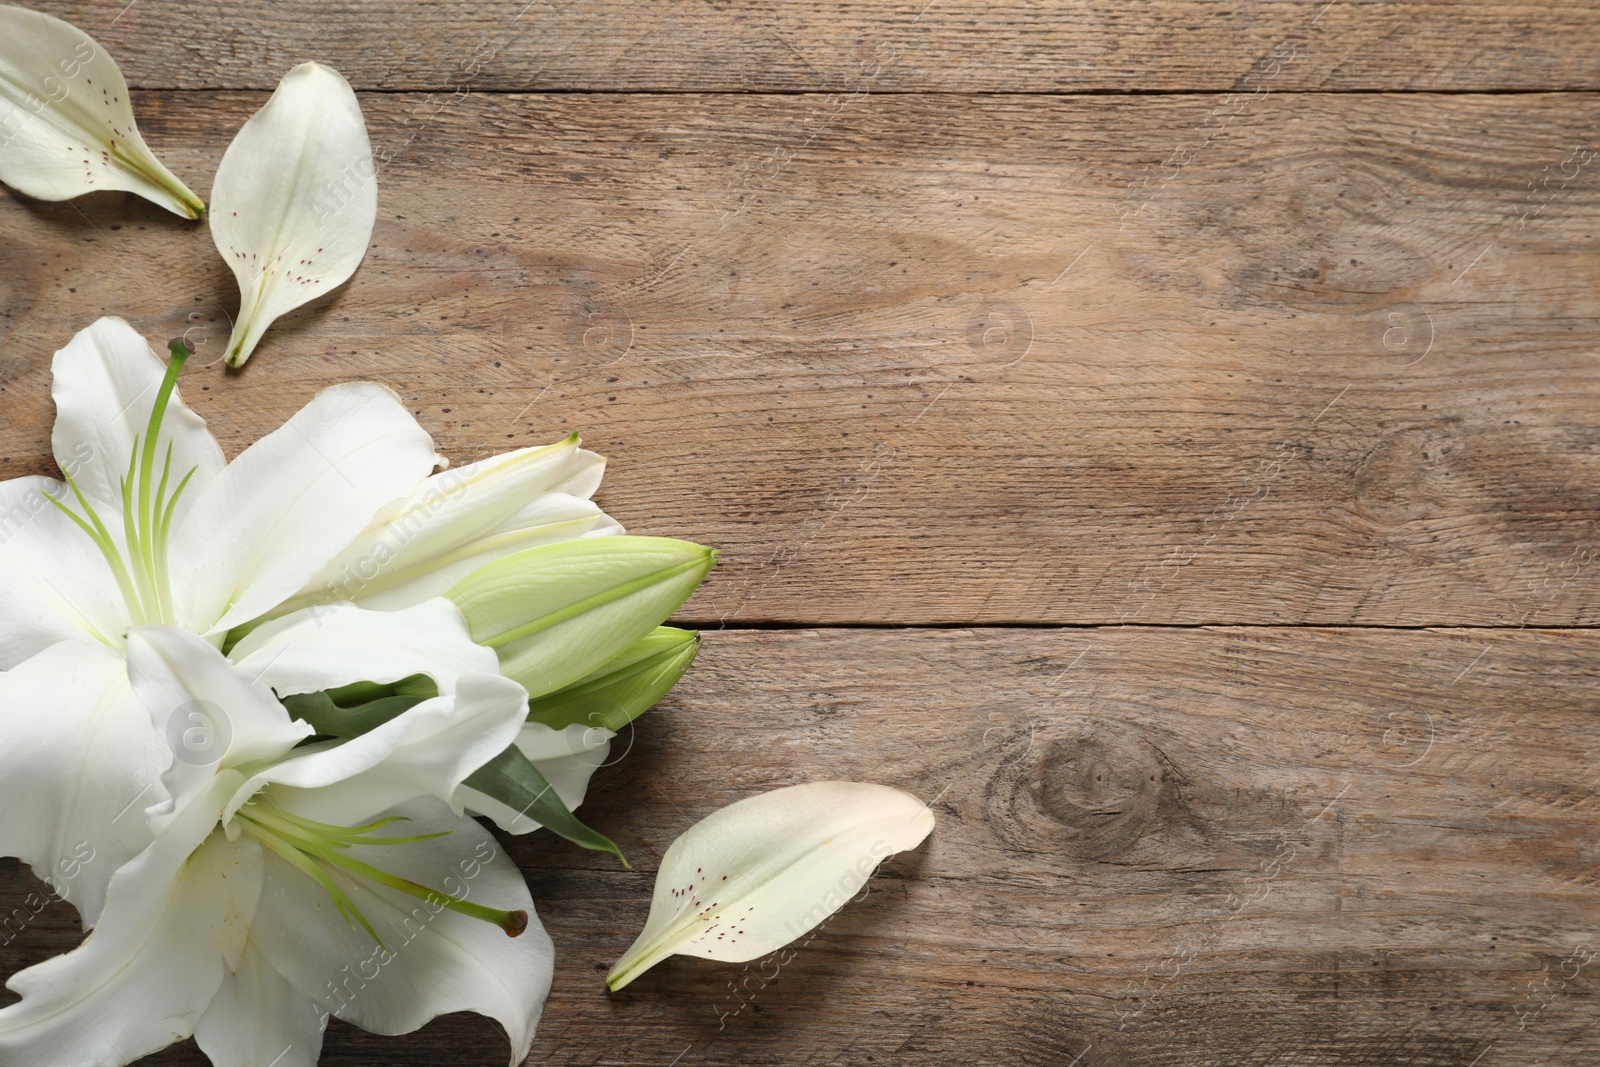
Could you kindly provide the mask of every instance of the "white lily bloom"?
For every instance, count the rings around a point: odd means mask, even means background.
[[[201,745],[177,744],[159,787],[165,799],[150,809],[152,843],[113,876],[99,924],[79,948],[15,975],[8,984],[24,999],[0,1012],[0,1053],[17,1063],[118,1067],[192,1034],[217,1067],[308,1067],[316,1062],[330,1014],[382,1034],[407,1033],[440,1014],[469,1009],[497,1018],[511,1039],[513,1066],[527,1055],[552,974],[553,948],[535,919],[526,884],[485,831],[451,804],[462,779],[511,743],[524,721],[527,694],[497,672],[494,654],[472,642],[458,613],[404,624],[393,616],[346,608],[333,625],[339,633],[326,648],[281,632],[258,636],[233,664],[202,637],[170,626],[137,626],[128,637],[129,675],[153,736],[178,740],[200,707],[210,729]],[[353,740],[302,745],[313,728],[292,720],[272,690],[383,675],[408,655],[388,645],[394,637],[425,652],[441,693]],[[21,735],[62,778],[72,776],[78,725],[38,715]]]
[[[174,386],[181,360],[164,366],[141,337],[120,319],[102,319],[76,336],[54,359],[55,455],[68,481],[32,476],[0,483],[0,736],[17,739],[0,745],[0,780],[18,799],[0,828],[0,855],[20,856],[76,906],[86,927],[97,923],[110,874],[150,842],[134,805],[154,802],[149,792],[165,757],[165,741],[139,726],[147,718],[126,681],[126,633],[135,625],[183,628],[221,649],[231,630],[249,628],[290,602],[298,606],[255,642],[298,634],[307,647],[334,648],[343,616],[326,605],[372,597],[384,610],[423,608],[438,586],[428,573],[524,540],[611,532],[616,526],[588,500],[602,464],[573,440],[544,449],[527,449],[434,478],[433,442],[391,391],[371,383],[327,388],[284,425],[227,463],[202,420],[182,404]],[[42,707],[77,731],[75,774],[44,777],[27,728]],[[401,575],[405,583],[350,581],[327,589],[322,575],[358,545],[373,548],[378,577]],[[392,657],[388,679],[426,671],[425,646]],[[597,761],[585,751],[573,756],[577,776]],[[327,675],[310,674],[310,689],[323,688]],[[550,729],[530,722],[524,730],[540,737]],[[446,504],[409,506],[435,496]],[[552,781],[566,772],[544,767]]]
[[[879,785],[847,782],[817,782],[782,788],[736,802],[701,820],[672,843],[660,864],[647,923],[638,938],[608,974],[607,985],[616,991],[673,953],[740,963],[766,956],[813,929],[855,896],[886,856],[918,846],[934,828],[934,816],[926,804],[899,790]]]
[[[131,192],[188,219],[199,219],[206,205],[153,156],[136,127],[126,81],[107,51],[87,34],[59,18],[13,6],[0,6],[0,180],[29,197],[56,202],[103,189]]]
[[[304,63],[288,72],[264,107],[246,122],[224,154],[213,183],[210,225],[216,246],[236,276],[243,300],[226,353],[229,366],[243,366],[269,325],[279,317],[339,286],[353,274],[369,246],[377,211],[376,170],[365,124],[353,89],[336,70],[314,63]]]

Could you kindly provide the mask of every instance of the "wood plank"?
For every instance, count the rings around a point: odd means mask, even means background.
[[[1597,104],[1595,95],[1271,96],[1241,110],[1209,144],[1196,132],[1221,98],[885,97],[838,111],[802,137],[819,97],[474,96],[420,122],[416,96],[375,93],[364,101],[386,166],[375,244],[357,278],[337,296],[283,320],[242,375],[194,366],[186,388],[231,453],[278,424],[322,386],[354,376],[390,381],[458,461],[577,430],[614,461],[602,501],[632,529],[718,544],[727,560],[686,612],[703,623],[1215,622],[1419,625],[1593,625],[1600,617],[1591,486],[1600,476],[1600,269],[1593,251],[1600,201],[1593,158],[1572,154]],[[0,264],[0,477],[48,470],[48,355],[95,315],[120,312],[156,339],[190,328],[203,353],[220,351],[237,295],[205,232],[131,199],[108,194],[54,206],[0,198],[0,226],[12,250]],[[200,188],[258,94],[145,94],[141,117],[166,159]],[[1193,157],[1171,174],[1174,145]]]
[[[1600,678],[1600,632],[1112,628],[1088,631],[732,631],[711,635],[698,665],[599,775],[585,815],[621,842],[638,869],[535,839],[511,841],[559,949],[556,987],[534,1057],[549,1064],[1016,1063],[1118,1067],[1182,1064],[1431,1065],[1588,1063],[1600,1056],[1594,958],[1600,915],[1594,767],[1600,733],[1592,695]],[[783,967],[671,960],[610,999],[599,978],[644,920],[654,865],[673,836],[720,805],[770,787],[827,777],[891,782],[933,802],[940,822],[928,845],[885,866],[864,899],[843,911]],[[334,1026],[324,1063],[494,1061],[504,1046],[491,1023],[453,1016],[402,1042]],[[64,908],[34,922],[0,956],[6,968],[74,943]],[[17,908],[25,882],[6,867],[0,909]],[[157,1064],[197,1063],[192,1048],[150,1060]]]
[[[43,6],[92,33],[115,54],[135,86],[153,88],[270,88],[283,71],[307,58],[333,64],[361,88],[404,90],[782,91],[923,92],[1228,91],[1269,80],[1280,89],[1353,91],[1600,88],[1599,20],[1587,0],[1483,0],[1468,5],[1441,0],[1291,0],[1233,5],[1197,0],[1129,4],[1106,0],[1045,4],[1024,0],[899,0],[776,0],[728,7],[657,0],[606,0],[560,4],[514,0],[423,2],[412,0],[284,0],[211,11],[173,0],[59,0]]]

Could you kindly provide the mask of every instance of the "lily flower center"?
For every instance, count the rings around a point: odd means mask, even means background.
[[[237,827],[322,886],[353,930],[358,924],[385,952],[389,951],[359,907],[324,867],[323,863],[422,900],[437,908],[442,907],[498,926],[510,937],[520,936],[528,926],[527,912],[494,909],[459,899],[370,865],[345,853],[352,846],[392,846],[424,841],[448,835],[449,831],[408,836],[374,836],[376,831],[393,823],[407,821],[403,816],[391,816],[360,827],[343,827],[314,821],[289,812],[259,793],[236,812]]]
[[[45,498],[67,515],[93,542],[105,558],[118,585],[133,624],[174,625],[175,616],[168,563],[168,541],[177,503],[198,467],[184,474],[169,496],[173,448],[170,440],[158,482],[155,475],[155,461],[161,426],[183,367],[192,352],[180,338],[170,342],[171,358],[153,406],[145,434],[134,442],[127,473],[120,481],[122,499],[123,545],[119,545],[69,471],[63,474],[83,515],[79,515],[64,503],[44,493]]]

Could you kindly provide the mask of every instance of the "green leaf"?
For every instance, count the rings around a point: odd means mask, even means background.
[[[582,847],[614,854],[628,867],[625,857],[612,841],[579,821],[536,766],[513,744],[467,778],[464,784],[549,828],[556,834]],[[392,684],[356,683],[330,691],[288,696],[281,701],[293,717],[309,723],[320,736],[346,739],[359,736],[393,719],[433,696],[431,680],[424,676],[414,676]]]
[[[558,731],[575,723],[617,731],[654,705],[673,687],[696,657],[701,643],[699,633],[668,627],[657,627],[653,632],[608,661],[589,676],[557,692],[530,700],[528,720],[545,724]]]
[[[617,845],[606,837],[582,823],[570,810],[540,771],[514,744],[467,778],[464,784],[506,805],[515,811],[536,821],[566,840],[585,848],[613,853],[626,868],[630,866]]]
[[[618,536],[567,541],[528,549],[489,563],[458,582],[447,594],[461,609],[475,641],[498,650],[502,673],[522,683],[532,698],[554,693],[587,677],[649,633],[686,601],[717,560],[716,551],[688,542],[665,538]]]
[[[346,739],[357,737],[395,718],[428,698],[409,696],[389,696],[350,707],[344,707],[334,702],[326,692],[287,696],[282,701],[292,717],[307,722],[322,736]]]
[[[438,687],[432,678],[425,674],[416,674],[392,683],[378,683],[367,681],[356,682],[327,691],[328,697],[341,708],[352,708],[384,697],[407,696],[430,698],[438,696]]]

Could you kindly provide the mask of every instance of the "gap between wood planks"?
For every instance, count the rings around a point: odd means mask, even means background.
[[[751,97],[792,97],[825,96],[839,91],[821,87],[797,89],[707,89],[665,87],[645,89],[601,89],[552,86],[548,88],[472,89],[465,96],[511,97],[566,96],[613,97],[644,96]],[[1086,88],[1069,90],[938,90],[888,89],[863,91],[863,95],[879,97],[963,98],[968,97],[1001,98],[1152,97],[1196,98],[1224,96],[1237,90],[1215,89],[1128,89]],[[1378,89],[1348,88],[1312,89],[1274,89],[1271,95],[1286,97],[1348,96],[1405,96],[1409,97],[1466,96],[1568,95],[1600,93],[1600,87],[1529,86],[1497,88]],[[270,89],[218,85],[175,88],[131,88],[134,93],[182,94],[187,93],[254,93],[268,97]],[[389,96],[424,95],[457,90],[445,84],[427,87],[356,87],[356,95]]]
[[[1412,631],[1418,632],[1463,630],[1510,633],[1534,632],[1600,632],[1600,626],[1555,624],[1531,626],[1460,623],[1387,624],[1259,623],[1221,621],[1198,623],[1120,623],[1071,623],[1012,621],[958,621],[899,623],[881,621],[837,622],[779,620],[761,622],[742,621],[732,626],[713,619],[684,618],[671,620],[673,624],[710,633],[746,631],[833,630],[988,630],[1095,631],[1137,629],[1142,630],[1198,630],[1221,629],[1237,630]]]

